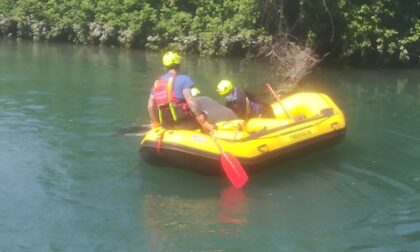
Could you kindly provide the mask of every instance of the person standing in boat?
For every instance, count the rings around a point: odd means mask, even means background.
[[[194,84],[190,77],[186,75],[178,73],[180,67],[181,59],[180,55],[171,51],[165,53],[162,59],[163,64],[167,72],[156,79],[151,91],[148,103],[148,111],[152,126],[154,128],[162,126],[162,127],[174,129],[197,129],[201,126],[204,130],[211,131],[213,130],[213,125],[206,121],[205,117],[200,111],[194,98],[191,94],[191,89]]]
[[[196,88],[191,88],[191,95],[194,96],[196,102],[199,110],[201,114],[203,114],[206,119],[209,123],[214,124],[224,121],[229,121],[238,119],[235,113],[230,109],[220,104],[213,99],[207,96],[202,96],[200,91]]]
[[[251,118],[258,117],[264,117],[273,118],[274,114],[272,108],[268,105],[264,103],[257,101],[255,96],[239,88],[234,86],[231,81],[227,80],[223,80],[218,83],[216,91],[218,92],[218,94],[225,97],[226,101],[225,106],[233,110],[239,118],[247,120]]]

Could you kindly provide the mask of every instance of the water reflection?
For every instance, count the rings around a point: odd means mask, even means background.
[[[219,197],[203,196],[205,197],[190,197],[156,194],[147,194],[142,202],[142,209],[140,218],[146,225],[149,235],[152,248],[151,251],[162,251],[174,249],[190,248],[201,245],[209,249],[218,249],[222,245],[216,243],[202,244],[203,237],[207,237],[210,240],[227,236],[237,236],[244,232],[245,225],[248,221],[248,213],[245,192],[241,189],[230,187],[221,191]]]
[[[221,223],[228,223],[243,224],[247,222],[246,213],[246,197],[243,189],[234,188],[232,185],[228,188],[223,190],[219,199],[219,209],[218,218]]]
[[[371,72],[358,74],[352,71],[353,72],[345,73],[341,72],[342,75],[334,80],[325,80],[320,76],[314,78],[315,82],[319,82],[326,81],[333,85],[337,81],[340,89],[336,90],[338,92],[344,92],[347,97],[352,96],[366,101],[375,103],[384,101],[388,102],[400,102],[404,104],[411,103],[418,103],[420,100],[420,79],[419,72],[415,71],[406,71],[398,72],[398,74],[393,75],[392,73],[372,74]]]

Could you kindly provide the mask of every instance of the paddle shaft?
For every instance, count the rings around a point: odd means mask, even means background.
[[[152,128],[150,124],[144,124],[142,125],[136,126],[124,128],[119,129],[118,132],[120,135],[131,136],[142,136],[144,135]]]
[[[221,164],[224,171],[230,181],[233,185],[234,186],[238,188],[242,187],[247,181],[248,180],[248,176],[245,171],[244,169],[237,159],[233,156],[228,154],[224,151],[214,135],[213,132],[210,132],[210,135],[221,154]]]
[[[267,87],[271,92],[275,98],[282,108],[289,119],[292,119],[283,105],[280,99],[273,89],[272,88],[270,84],[268,83],[265,84]]]
[[[215,144],[219,150],[221,154],[225,159],[229,160],[226,154],[220,145],[213,133],[214,132],[210,132],[210,134]]]

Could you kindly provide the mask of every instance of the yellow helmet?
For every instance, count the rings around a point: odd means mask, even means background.
[[[231,81],[227,80],[223,80],[218,83],[216,91],[220,94],[219,95],[225,96],[227,95],[232,91],[234,87]]]
[[[192,88],[191,91],[191,95],[193,96],[197,96],[201,94],[200,90],[197,88]]]
[[[175,52],[171,51],[169,51],[165,53],[162,59],[162,61],[164,66],[167,67],[174,65],[179,65],[181,60],[181,59],[180,55]]]

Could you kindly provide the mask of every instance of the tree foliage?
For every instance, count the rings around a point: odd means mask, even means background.
[[[356,1],[340,0],[338,6],[342,13],[342,19],[346,25],[342,32],[343,48],[343,56],[360,56],[365,59],[374,58],[377,60],[386,62],[394,60],[398,60],[402,62],[406,62],[413,58],[418,60],[420,53],[420,31],[419,27],[420,23],[420,1],[416,0],[395,1],[391,0],[361,1]]]
[[[279,34],[289,36],[295,40],[309,44],[320,54],[330,52],[331,58],[377,64],[404,63],[408,62],[418,64],[420,52],[419,40],[420,34],[420,1],[416,0],[247,0],[2,0],[0,4],[0,35],[6,38],[57,41],[67,41],[83,44],[98,44],[155,49],[163,49],[170,48],[182,51],[195,52],[205,55],[218,55],[243,54],[250,49],[267,44],[267,42],[276,43],[276,38]]]

